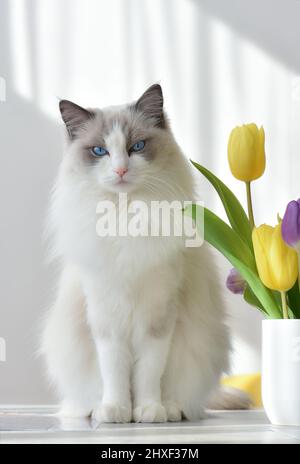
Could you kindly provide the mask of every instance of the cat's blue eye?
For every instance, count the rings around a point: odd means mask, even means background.
[[[130,152],[138,152],[142,150],[145,146],[145,141],[141,140],[137,142],[131,147]]]
[[[104,147],[96,146],[91,148],[91,154],[92,152],[93,156],[100,157],[108,154],[108,152]]]

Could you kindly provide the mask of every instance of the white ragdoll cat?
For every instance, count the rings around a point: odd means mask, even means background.
[[[68,132],[68,143],[53,194],[49,223],[50,232],[54,238],[54,253],[64,262],[56,302],[47,316],[42,345],[46,358],[50,377],[61,399],[61,414],[67,416],[91,416],[98,422],[153,422],[178,421],[184,418],[195,420],[203,418],[206,405],[219,408],[237,408],[247,406],[247,398],[235,391],[217,390],[220,376],[228,368],[229,336],[225,323],[224,304],[220,295],[215,265],[211,251],[206,244],[197,248],[186,248],[181,237],[99,237],[96,232],[97,215],[96,210],[99,201],[110,200],[117,204],[119,192],[128,193],[128,200],[142,200],[148,204],[153,200],[196,200],[190,165],[174,139],[164,112],[162,91],[160,85],[153,85],[132,105],[87,110],[67,100],[60,101],[60,110]]]

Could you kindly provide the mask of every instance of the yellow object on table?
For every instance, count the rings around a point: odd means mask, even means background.
[[[256,373],[254,374],[248,374],[244,375],[230,376],[222,378],[221,383],[224,385],[233,387],[241,390],[247,393],[251,398],[254,408],[262,408],[261,387],[261,373]]]

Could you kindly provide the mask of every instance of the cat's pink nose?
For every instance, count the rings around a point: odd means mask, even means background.
[[[123,177],[128,170],[127,168],[118,168],[114,170],[120,177]]]

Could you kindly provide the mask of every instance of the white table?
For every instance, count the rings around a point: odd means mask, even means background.
[[[286,427],[272,426],[267,419],[263,411],[259,410],[245,411],[213,411],[208,419],[194,423],[185,421],[180,423],[150,424],[103,424],[96,430],[89,419],[61,419],[55,416],[54,408],[28,407],[0,407],[0,443],[99,443],[179,443],[183,444],[194,443],[215,443],[219,444],[228,443],[300,443],[300,427]]]

